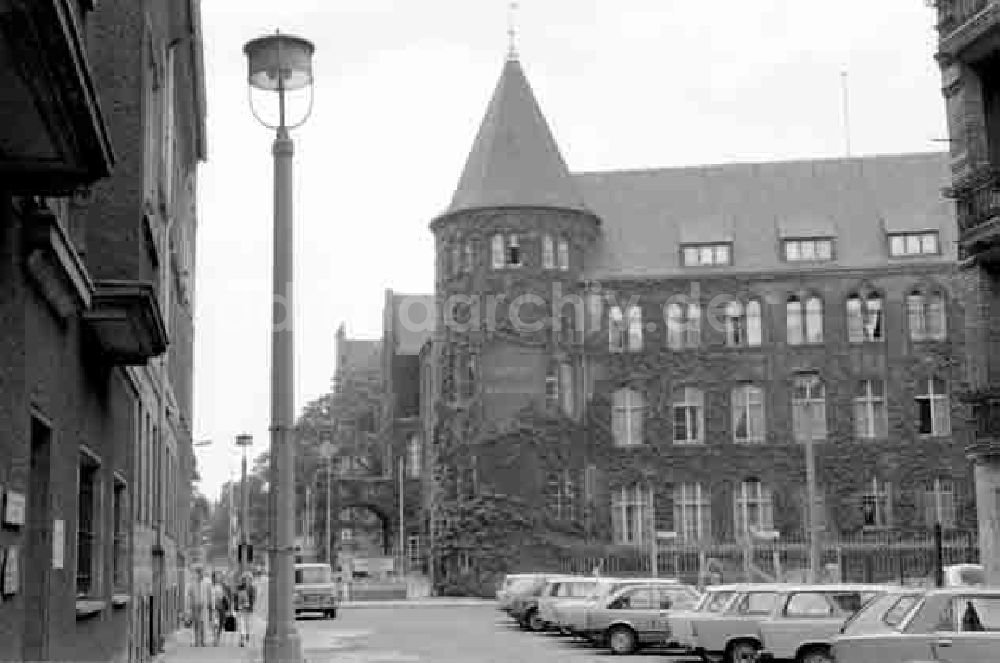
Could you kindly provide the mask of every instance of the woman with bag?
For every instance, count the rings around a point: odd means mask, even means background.
[[[250,637],[250,625],[254,607],[255,591],[251,580],[249,576],[244,576],[241,580],[236,593],[236,608],[239,622],[240,648],[249,643]]]
[[[212,604],[215,617],[215,624],[214,645],[218,646],[221,633],[225,625],[226,618],[229,613],[230,603],[225,589],[221,583],[217,573],[213,573],[212,590]]]

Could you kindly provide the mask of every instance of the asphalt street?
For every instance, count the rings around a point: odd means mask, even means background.
[[[303,617],[296,621],[304,640],[315,643],[321,642],[333,652],[338,663],[538,663],[561,662],[569,663],[610,662],[688,661],[695,660],[670,657],[655,651],[644,651],[628,657],[620,657],[565,637],[521,631],[511,620],[491,606],[469,607],[420,607],[343,609],[336,619],[328,620]],[[330,657],[306,652],[306,659],[318,660]]]

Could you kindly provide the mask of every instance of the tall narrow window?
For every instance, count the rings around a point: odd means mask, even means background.
[[[940,524],[945,529],[954,529],[957,523],[955,490],[954,483],[947,479],[936,478],[926,488],[924,498],[926,523],[928,527],[932,527],[936,524]]]
[[[805,314],[805,341],[808,343],[823,343],[823,309],[822,300],[816,296],[811,296],[806,299]]]
[[[573,365],[568,362],[561,362],[559,368],[559,391],[561,400],[562,410],[567,417],[575,417],[575,400],[574,377]]]
[[[450,251],[450,270],[453,276],[462,272],[462,261],[461,244],[456,242],[451,244]]]
[[[413,479],[420,479],[422,470],[422,446],[419,434],[413,434],[408,438],[407,453],[407,466],[409,477]]]
[[[742,481],[736,496],[736,532],[738,539],[752,535],[773,531],[773,505],[770,489],[755,477]]]
[[[570,258],[569,243],[566,238],[559,238],[558,243],[558,268],[564,271],[568,270],[570,265]]]
[[[757,347],[761,345],[762,341],[762,314],[761,305],[758,300],[750,300],[746,306],[746,318],[747,336],[746,345],[752,347]]]
[[[675,525],[679,540],[688,543],[707,541],[711,534],[711,505],[709,492],[699,483],[679,483],[674,490]]]
[[[793,430],[796,441],[805,441],[806,439],[821,440],[826,438],[827,433],[825,403],[825,386],[818,376],[810,374],[803,374],[794,377],[792,396]]]
[[[855,436],[859,438],[884,438],[887,434],[887,423],[883,381],[879,379],[869,379],[858,381],[856,389],[854,399]]]
[[[505,263],[504,246],[504,237],[500,234],[493,234],[491,241],[491,261],[493,269],[502,269]]]
[[[803,306],[801,300],[796,296],[790,296],[786,303],[786,340],[789,345],[801,345],[804,341],[804,325]]]
[[[555,409],[559,405],[560,401],[559,377],[556,366],[553,362],[549,367],[545,380],[546,396],[546,402],[549,408]]]
[[[473,242],[469,240],[464,243],[464,268],[466,272],[472,272],[475,267],[475,252]]]
[[[521,249],[518,235],[513,234],[508,237],[507,243],[506,264],[509,267],[519,267],[522,263]]]
[[[555,248],[552,236],[545,234],[542,239],[542,263],[543,269],[555,269]]]
[[[704,396],[701,390],[691,387],[682,387],[674,390],[673,402],[674,424],[674,443],[700,443],[704,442],[703,424],[704,420]]]
[[[639,483],[635,483],[620,488],[612,493],[612,515],[613,535],[615,543],[625,545],[640,545],[646,541],[649,529],[651,501],[649,497],[649,488]]]
[[[862,523],[865,528],[881,529],[891,527],[892,523],[891,504],[891,484],[887,482],[880,482],[877,478],[873,478],[861,496]]]
[[[700,307],[695,303],[686,304],[672,303],[667,306],[667,345],[672,349],[695,348],[700,344],[701,328],[701,318]]]
[[[883,340],[883,313],[881,297],[875,294],[864,295],[852,294],[847,301],[847,308],[849,339],[850,343],[876,342]]]
[[[751,300],[745,304],[735,300],[726,303],[724,314],[724,322],[725,342],[728,347],[754,347],[761,345],[761,310],[760,303],[756,300]]]
[[[763,442],[765,438],[765,427],[763,389],[752,385],[743,385],[734,389],[732,393],[732,413],[734,436],[734,440],[741,443],[752,442]]]
[[[917,411],[917,430],[920,435],[937,436],[944,436],[950,434],[950,407],[946,384],[944,380],[936,378],[931,378],[921,383],[922,389],[917,393],[915,400]]]
[[[609,351],[619,353],[625,351],[626,339],[626,332],[622,310],[619,306],[611,306],[608,311],[609,327]]]
[[[946,324],[944,300],[940,294],[936,293],[925,294],[919,293],[911,293],[907,298],[907,308],[910,337],[913,341],[945,340],[946,336]]]
[[[96,460],[87,454],[80,452],[78,464],[78,486],[77,551],[76,582],[77,596],[97,596],[99,592],[97,577],[100,561],[100,556],[97,550],[97,539],[99,522],[98,498],[99,500],[98,477],[99,466]]]
[[[574,470],[564,469],[560,471],[549,472],[546,487],[546,495],[547,507],[551,515],[558,520],[574,520],[578,517],[577,508],[577,482],[574,476]]]
[[[114,482],[113,501],[113,581],[115,591],[127,590],[129,575],[129,558],[128,533],[130,529],[127,518],[128,513],[127,502],[127,487],[123,481],[116,477]]]
[[[612,420],[612,429],[614,440],[616,446],[633,446],[641,444],[643,440],[644,403],[643,395],[639,392],[628,388],[616,390],[613,397]]]
[[[641,352],[643,348],[643,328],[642,311],[640,307],[636,306],[632,306],[627,309],[628,325],[628,350],[631,352]]]
[[[798,345],[806,343],[821,343],[823,339],[823,316],[822,301],[817,296],[807,296],[804,301],[797,296],[793,295],[786,301],[786,316],[787,342],[791,345]]]

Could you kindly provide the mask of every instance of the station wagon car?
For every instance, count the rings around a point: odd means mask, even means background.
[[[587,612],[586,623],[579,631],[586,637],[594,642],[609,647],[614,654],[630,654],[644,646],[668,644],[669,632],[667,619],[670,610],[688,610],[694,607],[702,596],[693,586],[676,583],[648,583],[623,588],[610,595],[603,604],[596,605]]]
[[[692,633],[692,619],[707,615],[721,614],[732,601],[742,586],[738,585],[715,585],[707,587],[697,605],[691,610],[672,610],[667,618],[670,646],[693,651],[695,643]]]
[[[533,630],[543,630],[544,626],[538,616],[538,603],[540,598],[551,595],[557,589],[559,581],[576,579],[576,576],[555,575],[539,579],[532,586],[530,590],[516,596],[511,604],[510,614],[523,628]]]
[[[839,633],[844,624],[870,600],[892,590],[890,586],[837,584],[833,585],[808,585],[785,590],[780,594],[773,614],[758,623],[759,644],[761,648],[757,661],[795,661],[799,663],[833,663],[830,648],[832,641]]]
[[[975,587],[952,587],[952,588],[928,590],[891,629],[872,633],[865,632],[852,634],[845,627],[845,633],[835,638],[831,654],[836,663],[903,663],[922,662],[949,663],[979,663],[1000,660],[1000,589]]]
[[[675,585],[679,584],[676,579],[668,578],[628,578],[624,579],[614,579],[609,583],[605,584],[599,582],[597,591],[587,601],[576,604],[563,604],[556,613],[556,630],[587,639],[592,639],[592,636],[586,634],[588,616],[589,612],[599,607],[606,605],[609,596],[624,588],[644,584],[660,584]]]
[[[690,618],[690,636],[693,651],[704,658],[709,657],[714,658],[723,657],[731,663],[741,663],[755,659],[760,646],[759,641],[758,623],[772,614],[777,603],[779,594],[786,586],[778,584],[747,584],[741,586],[731,600],[720,612],[700,613]]]
[[[536,611],[529,620],[529,624],[533,630],[546,630],[555,626],[556,615],[555,606],[565,601],[584,601],[598,589],[598,579],[577,577],[579,578],[565,579],[554,582],[548,592],[539,597]]]

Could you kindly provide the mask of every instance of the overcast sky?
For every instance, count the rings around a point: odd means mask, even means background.
[[[198,452],[203,491],[212,497],[239,468],[232,439],[243,431],[255,436],[254,456],[268,446],[272,203],[271,133],[255,123],[248,108],[243,43],[277,27],[315,42],[315,110],[306,125],[295,133],[296,408],[327,392],[334,369],[334,332],[342,321],[351,336],[380,337],[384,289],[429,293],[433,286],[433,254],[428,222],[448,204],[507,52],[508,3],[502,0],[202,0],[208,97],[209,158],[200,173],[196,308],[195,439],[215,442]],[[626,169],[844,155],[845,143],[841,70],[848,70],[850,141],[853,155],[941,150],[946,134],[939,73],[934,60],[934,11],[922,0],[714,0],[522,0],[516,17],[519,57],[571,171]]]

